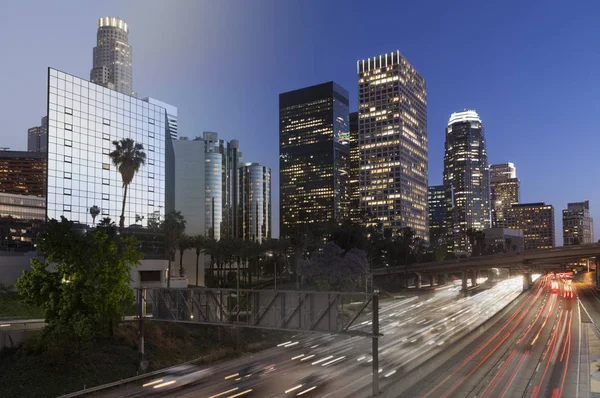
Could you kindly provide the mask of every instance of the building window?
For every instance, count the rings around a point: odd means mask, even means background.
[[[102,167],[105,170],[109,170],[110,168],[110,164],[108,163],[104,163],[103,162]]]
[[[110,120],[105,118],[103,118],[103,124],[106,125],[110,126]]]
[[[102,215],[107,215],[108,217],[109,213],[108,209],[102,209]]]
[[[153,200],[149,200],[148,203],[149,206],[154,206],[154,201]]]
[[[64,172],[64,178],[66,179],[70,179],[72,178],[72,174],[69,172]]]
[[[155,151],[155,147],[151,145],[149,145],[149,150],[150,152],[154,152]]]
[[[140,275],[140,281],[143,282],[160,282],[161,280],[161,271],[139,271]]]
[[[102,196],[102,200],[110,200],[109,194],[107,193],[103,193]]]
[[[71,140],[65,139],[64,141],[64,145],[68,147],[72,147],[72,142]]]
[[[148,188],[148,192],[154,192],[154,187],[150,186]]]
[[[105,185],[110,185],[110,183],[109,179],[103,178],[102,180],[102,184]]]
[[[70,196],[72,193],[71,189],[69,188],[64,188],[63,190],[63,194],[66,195]]]
[[[67,212],[71,212],[71,205],[63,204],[63,211]]]
[[[149,159],[148,161],[149,165],[154,165],[154,160],[153,159]]]
[[[154,132],[150,131],[149,132],[149,138],[154,138]]]
[[[110,135],[105,133],[103,133],[103,139],[106,140],[110,140]]]
[[[155,177],[154,173],[149,173],[148,175],[149,179],[154,179]]]
[[[72,108],[66,107],[65,108],[65,114],[67,114],[72,115],[73,113],[73,112]]]
[[[70,156],[66,156],[65,154],[64,158],[64,162],[68,163],[72,163],[72,157]]]
[[[74,130],[73,129],[73,128],[72,124],[65,123],[64,125],[64,129],[70,131]]]
[[[153,119],[149,119],[149,124],[154,125],[155,124],[155,120]]]
[[[110,153],[110,149],[108,148],[104,148],[103,147],[102,152],[105,155],[109,155]]]

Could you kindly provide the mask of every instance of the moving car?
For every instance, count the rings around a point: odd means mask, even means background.
[[[145,393],[157,393],[161,394],[165,392],[184,386],[200,382],[205,380],[214,373],[211,368],[201,368],[195,365],[180,365],[166,371],[155,379],[144,384],[142,387]]]
[[[564,298],[569,299],[574,299],[574,293],[573,289],[571,285],[567,284],[564,289]]]
[[[241,369],[234,375],[235,387],[241,392],[250,392],[257,389],[262,384],[263,384],[267,375],[275,370],[275,365],[273,364],[267,365],[255,362],[254,362]]]
[[[557,293],[559,289],[559,286],[557,281],[553,280],[551,283],[550,292],[553,293]]]
[[[318,388],[323,386],[326,383],[327,377],[321,374],[314,373],[310,375],[301,379],[297,385],[290,388],[285,391],[285,394],[291,396],[309,396]]]

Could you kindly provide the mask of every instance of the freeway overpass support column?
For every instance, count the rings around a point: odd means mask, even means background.
[[[468,276],[468,272],[467,270],[463,270],[462,273],[462,291],[466,293],[468,288],[467,284]]]
[[[532,276],[530,272],[527,272],[523,273],[523,290],[527,290],[531,287],[532,283]]]
[[[415,287],[418,289],[420,289],[422,285],[422,281],[421,274],[416,274],[415,279]]]
[[[600,256],[596,256],[595,260],[596,268],[595,274],[596,276],[596,289],[599,290],[600,290]]]
[[[430,287],[433,287],[435,283],[435,275],[433,274],[429,274],[429,283]]]
[[[477,270],[472,270],[471,273],[471,287],[473,287],[477,286]]]
[[[440,274],[437,276],[438,280],[438,284],[441,285],[445,285],[446,283],[446,274]]]

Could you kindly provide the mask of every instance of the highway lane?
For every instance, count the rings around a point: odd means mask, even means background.
[[[288,391],[298,386],[301,379],[310,374],[327,375],[327,383],[308,393],[322,397],[365,396],[363,391],[371,384],[371,340],[360,337],[326,336],[317,335],[300,335],[285,344],[251,357],[228,362],[214,366],[215,374],[206,383],[177,390],[161,396],[174,397],[232,397],[253,395],[263,397],[293,396],[302,393],[302,389]],[[494,287],[469,297],[462,297],[459,292],[460,286],[454,284],[432,291],[432,293],[383,302],[380,311],[380,329],[384,336],[380,340],[380,364],[379,373],[382,389],[397,377],[408,372],[426,361],[445,347],[465,335],[517,297],[523,289],[521,277],[498,282]],[[265,365],[274,364],[276,370],[265,377],[262,384],[244,394],[245,390],[236,387],[236,373],[243,365],[256,361]],[[106,396],[131,396],[136,392],[129,390]],[[370,327],[366,320],[356,327]]]
[[[578,284],[568,285],[566,280],[558,279],[558,291],[552,290],[552,279],[543,276],[531,290],[505,318],[474,341],[470,350],[453,355],[445,364],[432,375],[419,382],[400,396],[407,397],[570,397],[587,396],[585,386],[581,387],[581,377],[582,359],[581,317],[576,294],[584,288]]]

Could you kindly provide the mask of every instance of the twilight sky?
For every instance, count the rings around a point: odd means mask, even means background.
[[[223,139],[239,139],[244,161],[258,161],[273,168],[273,226],[276,237],[279,233],[278,160],[278,93],[334,79],[351,93],[351,111],[357,108],[356,60],[399,50],[426,80],[428,92],[429,185],[442,183],[444,132],[450,113],[466,108],[478,110],[486,130],[489,163],[514,161],[521,184],[522,203],[544,201],[555,206],[557,244],[562,245],[561,211],[569,201],[591,200],[596,239],[600,239],[600,90],[599,1],[564,1],[545,0],[489,2],[485,1],[384,1],[352,5],[349,1],[319,0],[147,0],[87,2],[68,0],[58,2],[21,0],[2,5],[4,19],[0,27],[0,52],[2,56],[0,79],[0,146],[26,150],[26,128],[38,124],[46,109],[46,67],[51,66],[88,79],[96,37],[96,20],[102,16],[119,16],[129,24],[133,57],[134,87],[140,96],[151,96],[179,107],[179,135],[193,137],[204,131],[217,131]]]

